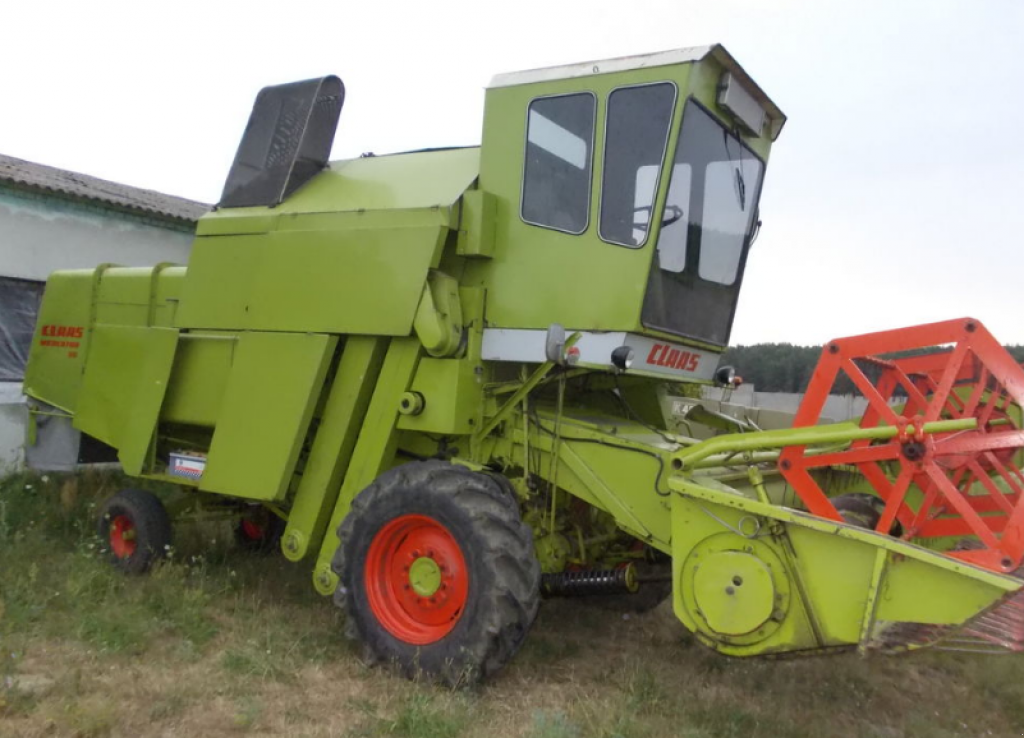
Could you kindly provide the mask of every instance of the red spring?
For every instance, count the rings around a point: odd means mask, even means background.
[[[899,521],[903,538],[973,536],[965,550],[950,550],[949,555],[996,571],[1009,572],[1019,567],[1024,551],[1024,478],[1019,467],[1024,439],[1020,412],[1024,401],[1024,370],[977,320],[967,318],[835,340],[825,346],[793,426],[815,426],[836,383],[844,374],[867,400],[867,408],[859,427],[895,426],[897,434],[889,440],[858,440],[836,452],[808,453],[806,447],[788,447],[780,454],[780,471],[813,514],[830,519],[842,519],[809,470],[838,465],[855,466],[887,505],[875,530],[887,533]],[[976,418],[976,428],[942,433],[925,433],[926,422]],[[885,358],[881,356],[929,348],[933,351],[904,358]]]

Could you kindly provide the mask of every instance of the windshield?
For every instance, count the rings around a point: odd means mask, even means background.
[[[643,311],[643,322],[647,326],[724,345],[728,340],[750,233],[754,224],[764,167],[763,163],[731,133],[695,102],[691,101],[686,107],[671,173],[662,223]]]

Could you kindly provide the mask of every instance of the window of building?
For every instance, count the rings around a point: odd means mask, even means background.
[[[527,124],[527,137],[521,204],[521,219],[531,224],[575,234],[583,233],[588,227],[592,169],[592,154],[596,108],[596,97],[589,92],[535,99],[530,105]]]
[[[35,329],[36,320],[43,293],[44,283],[0,276],[0,381],[22,381]]]

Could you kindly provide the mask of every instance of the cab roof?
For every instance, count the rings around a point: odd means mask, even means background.
[[[598,60],[499,74],[493,77],[487,89],[491,89],[567,79],[582,78],[638,69],[678,65],[703,61],[710,56],[738,79],[769,115],[772,121],[771,139],[776,139],[786,121],[785,115],[721,44],[705,45],[652,53]]]

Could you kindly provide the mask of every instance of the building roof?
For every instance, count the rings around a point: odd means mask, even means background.
[[[35,163],[0,154],[0,183],[9,183],[20,187],[45,193],[53,193],[77,200],[94,202],[113,209],[142,214],[160,219],[188,223],[194,223],[211,209],[210,205],[145,189],[138,188],[90,176]]]

